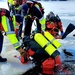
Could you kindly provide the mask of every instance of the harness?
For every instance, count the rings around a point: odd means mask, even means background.
[[[27,3],[30,7],[31,8],[35,6],[42,12],[43,15],[44,11],[44,10],[41,4],[41,3],[34,1],[29,1],[31,2],[27,2]]]

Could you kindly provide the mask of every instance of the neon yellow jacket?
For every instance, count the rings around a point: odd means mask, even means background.
[[[39,23],[40,21],[42,31],[44,32],[46,28],[46,24],[45,26],[46,22],[46,20],[43,16],[40,20],[39,18]]]
[[[4,27],[4,31],[5,31],[7,36],[12,44],[15,48],[16,49],[20,48],[20,42],[18,40],[14,31],[13,23],[5,16],[3,16],[5,15],[1,16],[1,21],[3,29]]]
[[[10,5],[14,5],[14,0],[9,0],[7,1]]]

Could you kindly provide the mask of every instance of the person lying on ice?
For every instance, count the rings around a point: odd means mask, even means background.
[[[62,35],[64,34],[63,30],[62,23],[58,15],[56,15],[51,11],[46,17],[46,30],[50,32],[55,38],[60,39],[61,39]],[[60,33],[62,34],[59,34]]]
[[[23,50],[21,45],[17,37],[16,36],[14,29],[14,26],[12,22],[13,22],[11,16],[10,17],[10,13],[7,9],[3,8],[0,8],[0,62],[6,62],[8,60],[6,58],[2,58],[1,53],[3,45],[3,37],[4,39],[3,35],[4,36],[2,32],[5,32],[7,37],[8,37],[10,41],[14,47],[15,49],[19,51],[21,56],[25,57],[25,51]],[[12,38],[12,39],[11,40],[11,38]]]

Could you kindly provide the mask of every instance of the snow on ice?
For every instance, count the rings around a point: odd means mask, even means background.
[[[13,47],[6,36],[5,35],[3,47],[2,56],[7,58],[9,60],[5,63],[0,63],[0,75],[18,75],[23,73],[28,70],[28,69],[33,67],[34,65],[35,64],[31,64],[29,61],[29,63],[25,65],[20,63],[19,59],[13,57],[16,55],[19,56],[19,54]],[[69,23],[73,23],[75,26],[75,2],[71,1],[65,1],[67,2],[63,1],[55,1],[51,2],[53,1],[50,1],[46,2],[48,1],[44,2],[46,1],[41,1],[41,3],[42,3],[45,10],[45,16],[51,11],[52,11],[56,14],[58,14],[61,19],[63,24],[64,30],[64,32]],[[62,45],[58,50],[60,51],[61,60],[63,61],[67,59],[67,60],[71,59],[69,60],[75,60],[75,37],[73,37],[73,34],[75,34],[75,29],[73,32],[69,34],[66,38],[62,40],[60,38],[59,42],[60,41]],[[63,52],[63,49],[65,49],[73,54],[73,57],[69,58],[65,58],[65,56]],[[7,3],[6,0],[0,0],[0,7],[6,7],[8,9]],[[74,72],[75,70],[75,63],[74,61],[73,66]],[[70,64],[72,64],[71,62]]]

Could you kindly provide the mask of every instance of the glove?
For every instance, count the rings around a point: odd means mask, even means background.
[[[27,53],[24,49],[20,48],[19,50],[20,54],[20,59],[21,63],[26,64],[28,62],[28,58]]]
[[[61,30],[61,36],[64,34],[63,30],[62,32]]]

